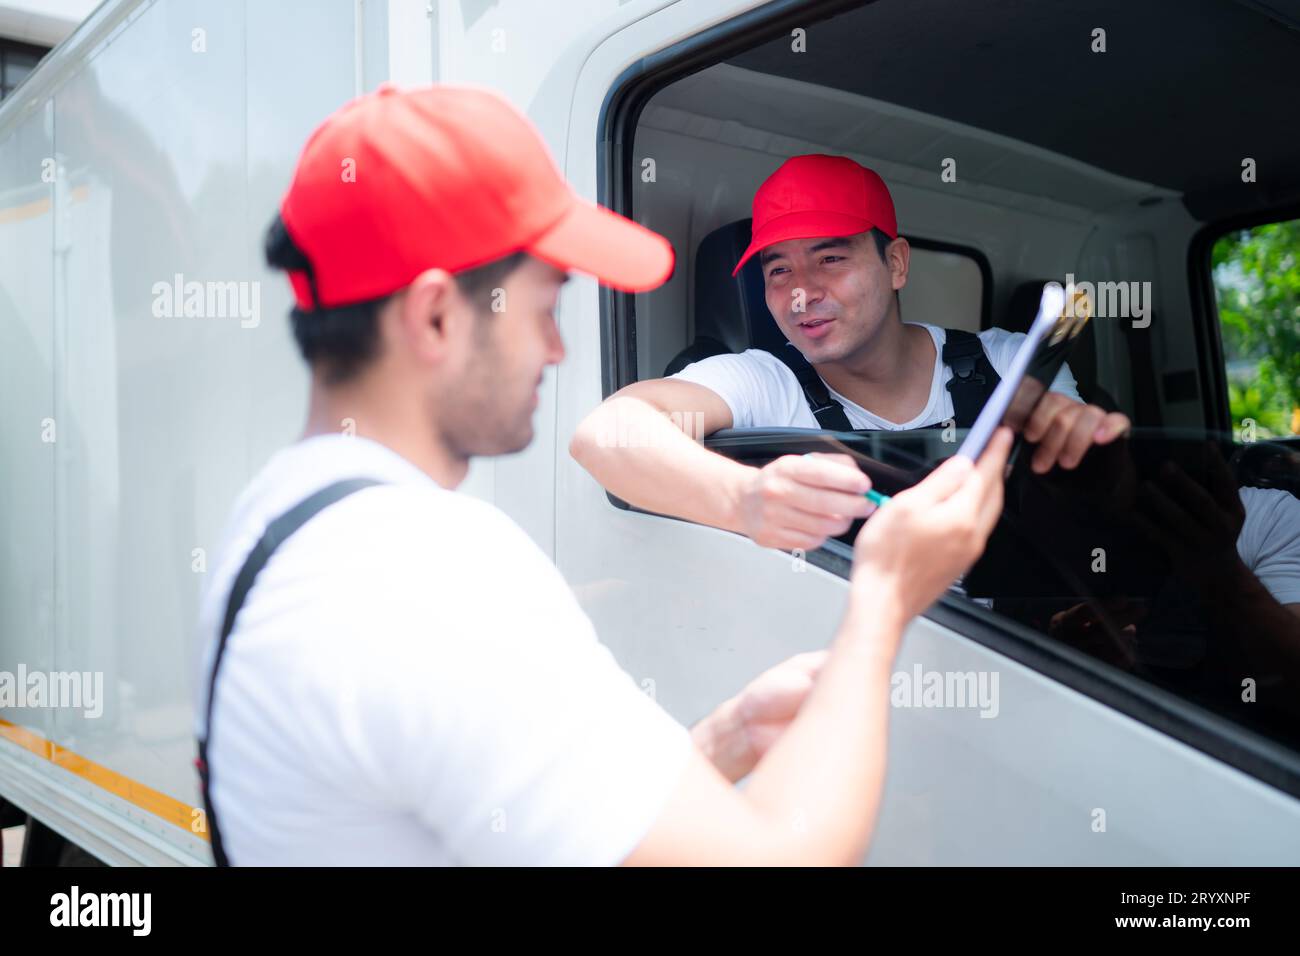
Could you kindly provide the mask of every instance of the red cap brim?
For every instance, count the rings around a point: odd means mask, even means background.
[[[672,274],[674,262],[673,248],[666,238],[624,217],[575,196],[572,204],[558,222],[527,247],[527,251],[558,268],[590,274],[605,285],[624,292],[643,292],[658,287]]]
[[[771,220],[753,235],[752,240],[734,269],[732,275],[737,275],[746,262],[756,253],[776,243],[793,239],[808,239],[854,235],[868,231],[873,228],[874,224],[862,218],[839,213],[820,211],[805,211],[792,213]]]

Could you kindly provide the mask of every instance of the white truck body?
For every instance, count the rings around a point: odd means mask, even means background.
[[[192,740],[196,603],[231,502],[272,451],[296,438],[304,418],[307,378],[288,328],[289,285],[261,263],[261,238],[309,131],[339,104],[382,81],[484,83],[503,91],[537,123],[573,187],[593,201],[601,196],[599,145],[609,93],[642,60],[763,6],[758,0],[565,0],[561,3],[381,0],[107,0],[0,109],[0,671],[103,673],[103,715],[65,707],[0,708],[0,795],[110,864],[207,864]],[[998,719],[986,721],[976,709],[895,709],[887,790],[870,863],[1291,864],[1300,858],[1300,802],[1292,795],[969,635],[952,617],[919,619],[909,628],[897,669],[999,674]],[[569,357],[545,378],[533,445],[523,454],[474,464],[465,491],[497,503],[552,556],[620,661],[680,721],[692,723],[770,664],[829,642],[846,602],[845,578],[722,531],[616,507],[566,451],[576,425],[602,398],[601,291],[582,277],[565,287],[559,315]],[[686,161],[725,154],[735,181],[716,184],[712,222],[647,211],[642,220],[675,240],[680,265],[667,293],[645,307],[666,344],[644,343],[642,374],[655,374],[684,334],[688,251],[712,225],[745,215],[749,194],[788,142],[726,137],[738,129],[712,117],[709,91],[762,82],[722,67],[698,78],[697,97],[665,94],[643,117],[652,148]],[[990,226],[984,213],[1001,195],[992,186],[954,208],[907,178],[904,158],[863,154],[888,165],[917,226],[984,249],[997,269],[1015,255],[1087,254],[1106,210],[1027,201],[1030,211]],[[257,315],[156,318],[156,283],[256,281]],[[1119,196],[1139,187],[1025,147],[1021,162],[1061,170]],[[765,108],[831,112],[845,106],[844,96],[788,89]],[[666,189],[702,186],[686,175]]]

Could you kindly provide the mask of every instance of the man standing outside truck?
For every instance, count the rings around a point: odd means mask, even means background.
[[[678,864],[851,863],[861,859],[873,826],[883,781],[890,672],[902,629],[976,559],[999,513],[1009,434],[1000,433],[978,466],[955,460],[881,510],[860,535],[844,620],[819,666],[796,662],[773,669],[688,732],[639,689],[604,647],[553,564],[509,517],[483,501],[455,492],[472,456],[514,453],[529,444],[542,371],[564,357],[553,309],[570,269],[630,291],[653,289],[672,271],[672,249],[662,237],[577,197],[563,183],[539,136],[522,115],[488,91],[436,86],[404,91],[388,87],[343,106],[310,137],[268,237],[268,261],[290,273],[295,337],[312,370],[309,412],[303,439],[276,454],[238,498],[201,612],[202,674],[196,719],[208,825],[219,864]],[[354,182],[338,176],[343,159],[355,161]]]

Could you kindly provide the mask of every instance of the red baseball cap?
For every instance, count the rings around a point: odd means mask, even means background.
[[[542,139],[530,121],[503,98],[487,89],[438,85],[403,90],[386,83],[374,92],[350,101],[325,120],[309,137],[279,211],[287,233],[311,264],[315,291],[304,270],[289,272],[296,300],[302,310],[339,306],[381,297],[408,286],[422,271],[437,267],[456,273],[522,250],[562,269],[584,272],[621,291],[637,292],[657,287],[671,274],[675,255],[664,237],[579,197],[565,184]]]
[[[888,188],[877,173],[846,157],[813,154],[793,157],[782,164],[757,190],[752,204],[752,240],[733,272],[734,277],[754,253],[784,240],[853,235],[879,228],[892,239],[898,236],[895,209]]]

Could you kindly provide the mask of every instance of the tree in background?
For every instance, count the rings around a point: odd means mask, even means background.
[[[1212,263],[1224,351],[1228,365],[1231,411],[1238,426],[1244,418],[1254,419],[1261,430],[1277,435],[1300,434],[1300,220],[1291,220],[1232,232],[1219,239],[1212,250]]]

